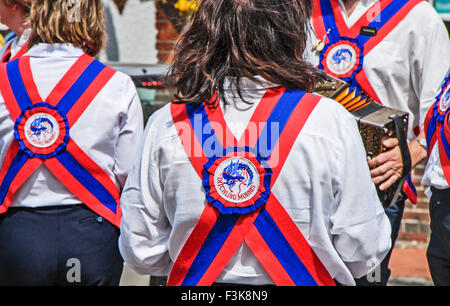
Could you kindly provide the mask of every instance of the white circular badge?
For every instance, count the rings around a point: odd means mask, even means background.
[[[352,46],[345,44],[340,44],[340,45],[333,47],[330,51],[327,56],[326,61],[327,66],[330,71],[337,75],[342,75],[346,74],[352,70],[357,62],[357,54],[355,50]]]
[[[57,120],[52,116],[46,113],[36,113],[29,118],[26,122],[24,128],[25,136],[29,143],[34,146],[38,148],[45,148],[49,147],[55,143],[58,138],[59,134],[59,126]]]
[[[242,157],[231,157],[222,162],[216,169],[214,175],[214,183],[218,194],[227,201],[234,203],[242,203],[252,198],[258,192],[260,181],[259,173],[255,165],[247,159]]]
[[[446,112],[450,104],[450,84],[444,91],[441,97],[440,96],[439,107],[442,112]]]

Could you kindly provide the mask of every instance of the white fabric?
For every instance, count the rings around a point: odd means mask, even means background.
[[[408,137],[410,141],[415,138],[413,130],[417,125],[423,129],[424,120],[428,110],[432,105],[437,91],[450,66],[450,43],[446,28],[440,17],[434,9],[428,2],[424,1],[412,9],[409,13],[364,59],[363,67],[369,81],[383,105],[409,112],[409,128]],[[338,0],[340,5],[340,10],[349,28],[362,16],[366,14],[373,17],[374,11],[370,7],[379,0],[360,0],[351,15],[347,16],[342,0]],[[306,60],[317,66],[319,62],[320,53],[311,49],[317,40],[316,34],[312,34],[305,56]]]
[[[100,92],[79,119],[70,130],[71,137],[85,153],[89,155],[100,167],[104,169],[118,186],[122,188],[134,159],[137,150],[136,145],[139,141],[143,132],[143,118],[141,105],[134,85],[129,76],[117,72],[104,88]],[[81,49],[68,45],[57,44],[53,45],[39,44],[28,51],[26,55],[31,57],[31,67],[34,79],[41,97],[47,97],[52,90],[68,70],[83,53]],[[76,204],[81,202],[42,164],[16,193],[12,206],[33,207]],[[2,163],[13,139],[14,123],[5,105],[3,98],[0,93],[0,162]]]
[[[353,277],[361,277],[382,260],[390,248],[390,224],[379,201],[370,176],[363,146],[355,120],[342,106],[331,100],[323,98],[312,113],[291,151],[272,191],[285,208],[334,279],[345,285],[354,285]],[[175,260],[198,220],[206,204],[205,195],[200,178],[192,166],[181,144],[167,104],[150,118],[141,143],[137,160],[129,175],[121,200],[123,214],[119,247],[126,264],[141,274],[168,275]],[[265,284],[273,282],[247,246],[243,243],[218,278],[217,282]],[[242,85],[245,100],[254,104],[248,105],[239,100],[232,90],[227,89],[226,94],[229,106],[221,105],[227,124],[236,137],[240,136],[266,89],[246,80]]]

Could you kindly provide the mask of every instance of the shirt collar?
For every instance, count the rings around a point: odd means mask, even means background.
[[[277,87],[278,85],[272,83],[266,80],[262,77],[258,75],[254,77],[256,78],[255,79],[260,82],[256,82],[248,78],[244,77],[239,79],[239,85],[242,90],[258,91],[263,90],[265,91],[269,88]],[[233,77],[226,77],[224,83],[224,90],[227,91],[235,91],[236,89],[236,84],[237,78]]]
[[[378,0],[359,0],[359,4],[362,4],[363,6],[367,6],[371,5],[370,6],[374,4],[374,3],[380,1]],[[339,3],[343,6],[344,6],[344,0],[338,0]]]
[[[245,77],[239,79],[239,86],[241,90],[242,98],[239,94],[236,84],[236,77],[229,77],[225,78],[224,83],[224,95],[227,102],[233,101],[234,105],[239,109],[243,109],[241,106],[237,107],[237,105],[244,105],[247,107],[251,107],[247,102],[253,103],[255,106],[261,98],[264,93],[270,88],[278,87],[279,85],[274,84],[260,76],[256,74],[255,78],[258,82]],[[223,101],[221,101],[222,105],[225,106]]]
[[[367,14],[368,10],[376,3],[380,1],[381,0],[359,0],[356,6],[356,7],[350,16],[347,13],[343,0],[338,0],[339,7],[343,17],[348,26],[351,27],[357,21],[365,14]]]
[[[15,37],[17,38],[13,40],[11,44],[11,49],[13,50],[13,54],[15,50],[17,53],[27,42],[31,34],[31,29],[27,28],[29,29],[25,29],[20,37]]]
[[[31,48],[26,54],[26,56],[35,57],[42,57],[40,58],[49,57],[55,57],[74,58],[78,58],[84,53],[82,49],[78,47],[76,47],[71,44],[55,44],[39,43]]]

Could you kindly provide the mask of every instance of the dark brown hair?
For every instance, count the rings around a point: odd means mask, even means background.
[[[255,76],[259,75],[266,80],[289,89],[311,90],[315,80],[315,75],[312,66],[303,61],[303,53],[305,49],[312,5],[310,0],[201,0],[197,11],[193,16],[189,25],[177,44],[174,59],[170,71],[170,77],[174,80],[177,91],[176,98],[177,103],[202,103],[213,97],[214,92],[218,92],[219,99],[223,99],[223,85],[226,77],[235,77],[236,85],[240,95],[239,79],[245,77],[259,83]],[[215,105],[218,101],[208,101],[210,105]]]

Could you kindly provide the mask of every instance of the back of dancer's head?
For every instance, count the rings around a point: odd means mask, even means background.
[[[216,90],[221,98],[223,92],[224,79],[230,77],[237,80],[237,85],[239,90],[239,79],[245,77],[257,81],[254,77],[258,75],[271,82],[291,89],[310,90],[314,82],[314,73],[311,66],[305,63],[303,59],[312,7],[310,0],[200,0],[198,10],[194,14],[189,25],[175,48],[175,55],[171,70],[171,76],[175,78],[178,91],[176,98],[179,102],[190,103],[201,103],[212,97]],[[216,100],[210,103],[215,104]]]
[[[92,56],[97,55],[104,46],[106,36],[103,11],[101,0],[79,0],[75,1],[59,0],[33,0],[30,17],[30,23],[32,32],[29,43],[30,47],[39,43],[58,44],[56,43],[72,44],[77,47],[81,47],[85,52]]]

